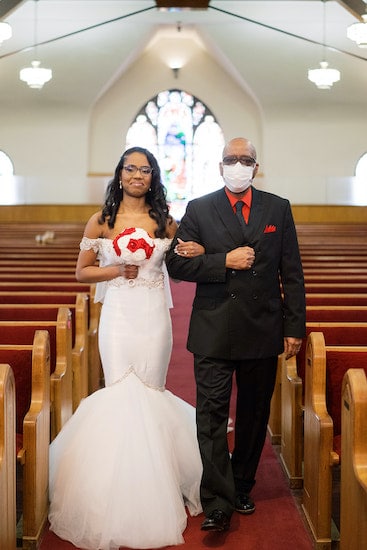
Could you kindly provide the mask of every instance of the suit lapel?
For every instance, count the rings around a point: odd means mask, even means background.
[[[220,219],[224,226],[230,234],[235,244],[244,240],[244,236],[243,232],[235,215],[233,211],[227,196],[223,188],[216,193],[214,197],[214,208],[219,219]]]
[[[235,215],[234,214],[229,201],[226,195],[224,188],[218,191],[214,196],[214,207],[218,216],[230,234],[235,244],[241,242],[244,244],[251,244],[257,241],[262,232],[265,222],[266,209],[264,203],[263,194],[253,187],[252,188],[252,203],[250,213],[249,222],[246,229],[246,232],[243,231]]]
[[[257,188],[252,187],[252,201],[249,220],[247,236],[250,243],[254,242],[258,239],[262,232],[262,228],[264,227],[265,223],[266,210],[263,199],[264,195],[256,189]]]

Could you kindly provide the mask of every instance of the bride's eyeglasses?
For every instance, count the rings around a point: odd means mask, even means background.
[[[134,175],[138,170],[142,176],[146,176],[150,175],[153,171],[153,169],[149,166],[144,166],[138,167],[135,165],[130,164],[123,167],[123,169],[130,175]]]

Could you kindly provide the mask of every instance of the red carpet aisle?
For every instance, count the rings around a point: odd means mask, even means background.
[[[256,485],[252,493],[257,507],[255,514],[248,516],[233,515],[230,529],[226,534],[204,533],[199,529],[204,516],[188,517],[188,526],[184,534],[185,542],[183,546],[169,548],[183,548],[183,550],[197,550],[207,548],[224,548],[230,550],[296,550],[312,550],[312,543],[294,499],[289,490],[276,454],[268,440],[265,445],[258,472]],[[195,405],[195,387],[192,356],[185,348],[188,324],[194,290],[194,285],[187,283],[171,283],[175,307],[172,311],[174,346],[167,383],[167,388],[189,402]],[[62,541],[48,530],[45,534],[39,550],[76,550],[72,544]],[[232,434],[229,434],[231,446]]]

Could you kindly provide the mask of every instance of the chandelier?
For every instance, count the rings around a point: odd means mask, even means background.
[[[350,40],[355,41],[357,45],[361,48],[367,48],[367,14],[362,15],[363,22],[358,22],[351,25],[347,28],[347,36]]]
[[[339,70],[330,68],[328,66],[328,62],[324,61],[320,61],[320,68],[314,69],[310,69],[308,72],[308,79],[316,85],[320,89],[330,89],[334,83],[340,80],[340,74]]]
[[[40,61],[36,60],[31,62],[31,67],[27,67],[20,70],[20,80],[26,82],[30,88],[37,89],[41,89],[45,83],[51,80],[52,76],[52,70],[50,69],[40,67]]]
[[[308,79],[316,85],[320,89],[330,89],[334,83],[340,81],[340,71],[336,69],[330,68],[328,63],[325,59],[325,30],[326,26],[325,19],[325,4],[326,0],[322,0],[323,2],[323,41],[324,59],[320,63],[320,67],[315,69],[308,70]]]
[[[3,41],[4,41],[11,38],[12,34],[12,29],[10,25],[8,23],[4,22],[0,22],[0,46]]]
[[[52,78],[52,70],[47,68],[40,67],[41,62],[38,60],[33,60],[31,63],[31,67],[27,67],[20,70],[19,76],[20,80],[26,82],[30,88],[37,89],[42,89],[45,83],[49,82]],[[35,6],[34,29],[34,35],[35,53],[37,58],[37,4],[38,0],[34,0]]]

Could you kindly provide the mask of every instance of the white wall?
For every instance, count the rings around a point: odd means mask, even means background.
[[[250,138],[257,148],[262,176],[256,181],[259,187],[287,197],[295,204],[350,204],[355,164],[360,156],[367,151],[366,130],[366,114],[358,106],[330,108],[327,99],[327,92],[319,91],[325,95],[324,108],[316,110],[313,105],[292,105],[284,111],[276,105],[264,112],[244,83],[232,75],[201,46],[192,41],[182,50],[189,53],[185,66],[181,70],[178,79],[174,79],[172,70],[161,62],[161,52],[170,48],[169,42],[153,44],[118,78],[96,102],[92,110],[70,110],[67,105],[45,108],[40,97],[31,111],[15,112],[0,105],[0,148],[11,157],[15,168],[19,203],[93,204],[102,202],[105,187],[124,149],[126,133],[136,114],[145,102],[160,91],[168,88],[179,87],[196,96],[209,106],[222,127],[226,140],[239,135]],[[5,183],[0,181],[0,204]]]
[[[349,109],[342,105],[334,109],[329,108],[326,97],[323,109],[316,109],[314,105],[300,106],[292,106],[286,110],[275,109],[271,112],[266,114],[264,126],[264,164],[265,168],[264,189],[286,196],[295,204],[353,204],[353,189],[355,185],[354,171],[358,159],[367,151],[366,130],[366,113],[357,106]],[[363,204],[367,204],[366,193]],[[365,187],[367,191],[367,181]]]
[[[123,151],[125,136],[137,113],[148,100],[164,89],[179,87],[202,100],[213,112],[222,128],[226,139],[246,133],[261,150],[262,133],[260,112],[256,104],[207,53],[199,49],[191,61],[180,70],[178,79],[174,78],[172,70],[165,66],[161,72],[155,68],[162,65],[155,62],[155,52],[150,50],[142,55],[135,63],[107,92],[96,104],[91,117],[90,146],[90,172],[95,173],[113,171]]]

